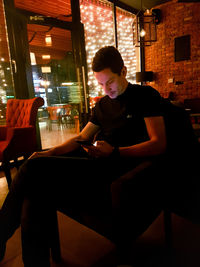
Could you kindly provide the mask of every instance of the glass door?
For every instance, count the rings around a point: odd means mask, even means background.
[[[4,9],[3,2],[0,0],[0,125],[5,125],[6,121],[6,112],[7,100],[14,97],[13,75],[12,70],[12,62],[9,54],[9,50],[7,36],[7,32],[6,23],[4,15]]]
[[[82,63],[77,61],[77,55],[74,53],[80,53],[74,46],[72,30],[67,27],[59,27],[54,24],[45,25],[37,24],[33,16],[34,23],[27,24],[27,29],[29,49],[33,83],[35,96],[39,96],[43,98],[45,102],[44,106],[39,109],[38,115],[42,150],[62,143],[71,137],[79,133],[81,126],[83,123],[83,114],[88,113],[88,95],[86,85],[86,76],[85,69]]]

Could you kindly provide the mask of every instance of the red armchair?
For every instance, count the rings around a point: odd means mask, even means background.
[[[36,97],[31,99],[9,99],[7,103],[6,118],[6,125],[0,126],[0,162],[2,162],[2,168],[5,173],[8,184],[9,187],[11,183],[10,165],[10,161],[13,160],[16,162],[18,157],[22,157],[26,158],[37,149],[36,132],[36,121],[38,108],[44,104],[44,99],[40,97]]]

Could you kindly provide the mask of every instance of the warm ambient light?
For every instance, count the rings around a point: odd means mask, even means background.
[[[42,66],[41,69],[42,73],[51,73],[51,67],[49,66]]]
[[[140,36],[143,37],[146,35],[146,32],[143,28],[140,32]]]
[[[136,20],[135,19],[134,24],[136,29],[135,40],[134,40],[136,48],[137,47],[146,46],[150,46],[152,43],[157,41],[156,19],[156,16],[151,12],[146,13],[141,10],[137,13]]]
[[[42,59],[50,59],[52,57],[49,55],[42,55]]]
[[[113,14],[112,9],[113,5],[105,1],[93,0],[82,0],[80,8],[81,8],[81,21],[84,25],[87,58],[88,76],[88,82],[90,97],[91,99],[104,94],[103,90],[98,84],[93,74],[91,67],[92,60],[94,56],[96,51],[105,45],[114,45]],[[135,83],[136,61],[136,50],[133,44],[133,27],[132,27],[135,15],[127,12],[121,9],[117,8],[118,48],[123,58],[128,71],[127,78],[130,82]]]
[[[73,82],[64,82],[60,84],[63,86],[69,86],[73,85]]]
[[[52,46],[52,39],[51,35],[46,35],[45,40],[46,46]]]
[[[40,82],[42,86],[49,86],[50,84],[50,82],[45,80],[43,80]]]
[[[35,53],[31,52],[30,53],[31,65],[36,65],[36,62]]]

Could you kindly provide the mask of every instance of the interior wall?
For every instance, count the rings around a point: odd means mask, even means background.
[[[155,81],[150,83],[150,85],[159,91],[163,97],[167,97],[170,90],[171,91],[175,91],[177,95],[184,99],[187,98],[191,98],[200,97],[200,40],[199,36],[200,32],[200,3],[181,3],[174,0],[167,3],[154,7],[161,9],[161,15],[162,13],[161,21],[157,26],[157,38],[158,40],[149,47],[145,47],[145,67],[146,71],[153,71],[155,74]],[[174,38],[189,35],[190,35],[190,59],[176,62],[174,58]]]

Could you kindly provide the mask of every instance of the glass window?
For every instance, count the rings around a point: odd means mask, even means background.
[[[139,54],[139,49],[134,46],[134,31],[133,27],[134,23],[135,15],[117,7],[116,10],[117,26],[117,30],[118,48],[121,54],[124,61],[124,63],[127,68],[127,80],[132,83],[136,83],[136,73],[139,69],[139,59],[138,52]]]
[[[5,23],[5,18],[4,13],[3,2],[0,0],[0,124],[5,124],[6,109],[7,99],[12,98],[14,98],[14,92],[12,74],[12,70],[10,62],[9,50],[8,48],[7,33]]]
[[[87,58],[88,76],[88,81],[90,100],[90,107],[92,108],[96,102],[104,93],[102,89],[98,84],[94,77],[91,67],[92,60],[97,50],[106,45],[115,45],[114,33],[113,10],[113,4],[105,0],[80,0],[81,20],[84,25]],[[128,70],[127,77],[128,81],[134,83],[136,82],[136,73],[139,69],[139,59],[138,48],[135,47],[133,43],[134,33],[133,23],[134,21],[135,15],[122,9],[117,7],[116,10],[118,48],[123,58]]]
[[[79,84],[77,80],[72,46],[71,31],[62,28],[32,24],[28,24],[27,27],[33,80],[35,95],[43,98],[45,102],[44,106],[40,108],[38,113],[42,148],[45,149],[62,143],[79,132],[79,116],[81,97]]]
[[[43,1],[37,0],[28,0],[30,1],[24,0],[15,0],[15,6],[18,8],[33,12],[39,14],[52,17],[57,18],[60,20],[67,21],[72,21],[71,10],[71,1],[69,0],[64,0],[66,1],[60,0],[55,0],[57,1],[51,0],[41,0]]]
[[[84,25],[85,35],[86,51],[87,55],[88,77],[88,81],[90,97],[93,98],[103,94],[103,90],[98,84],[94,77],[93,73],[91,69],[91,63],[94,56],[97,50],[99,50],[102,46],[109,45],[114,45],[114,34],[113,15],[112,8],[113,8],[112,4],[106,1],[98,0],[93,1],[93,0],[87,1],[89,0],[82,0],[80,5],[81,11],[81,20]]]

